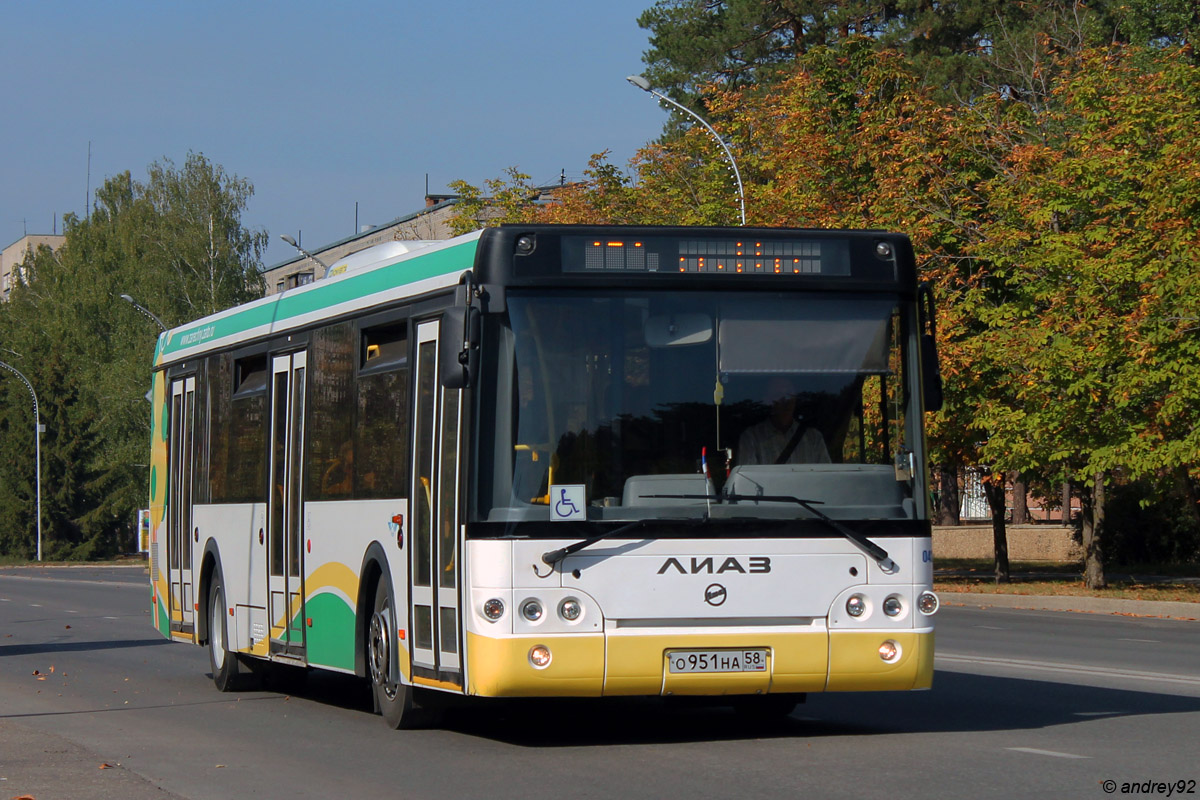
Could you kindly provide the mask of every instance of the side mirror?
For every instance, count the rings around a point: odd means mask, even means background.
[[[924,405],[925,412],[936,412],[942,409],[944,401],[944,388],[936,346],[936,324],[934,300],[932,290],[928,283],[922,283],[918,289],[918,307],[921,331],[920,340]]]
[[[479,310],[473,307],[455,306],[443,311],[439,333],[439,371],[442,385],[449,389],[460,389],[470,387],[478,371],[479,332]]]

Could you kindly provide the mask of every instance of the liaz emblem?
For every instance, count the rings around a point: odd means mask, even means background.
[[[722,574],[728,572],[734,572],[743,574],[752,573],[769,573],[771,569],[771,561],[769,557],[748,557],[745,567],[736,557],[727,557],[716,567],[716,560],[712,557],[698,558],[694,557],[690,559],[690,563],[687,568],[678,558],[670,557],[662,564],[657,573],[661,575],[673,570],[679,574]]]

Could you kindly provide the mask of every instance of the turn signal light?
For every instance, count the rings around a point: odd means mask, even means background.
[[[919,596],[917,602],[918,609],[922,614],[931,615],[937,611],[939,607],[939,600],[936,594],[931,591],[925,590]]]
[[[486,601],[483,605],[483,613],[486,618],[491,621],[496,621],[503,616],[505,608],[503,601],[498,598],[493,598]]]

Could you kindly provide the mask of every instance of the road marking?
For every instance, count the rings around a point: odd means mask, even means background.
[[[44,607],[40,604],[31,604],[30,603],[31,607],[38,608]]]
[[[1122,638],[1118,640],[1121,641],[1137,643],[1161,643],[1161,640],[1140,639],[1132,638]]]
[[[972,627],[981,629],[990,630],[996,630],[998,631],[1003,630],[1007,630],[1007,628],[994,626],[976,625]]]
[[[935,657],[935,663],[940,662],[952,664],[975,664],[1025,670],[1054,672],[1110,678],[1120,678],[1145,681],[1181,684],[1191,686],[1200,686],[1200,677],[1101,667],[1090,665],[1000,658],[937,653]]]
[[[110,620],[119,620],[120,618],[121,617],[113,616],[104,616],[103,619]]]
[[[78,611],[74,610],[65,610],[65,613],[74,614],[80,613]]]
[[[1091,757],[1082,755],[1072,754],[1031,748],[1017,747],[1004,748],[1012,751],[1045,756],[1072,759],[1090,759]]]

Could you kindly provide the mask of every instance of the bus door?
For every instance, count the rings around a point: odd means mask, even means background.
[[[416,335],[416,377],[412,503],[412,534],[410,582],[413,673],[418,684],[422,676],[461,687],[458,577],[460,569],[458,532],[459,458],[461,391],[443,388],[438,377],[438,321],[419,324]]]
[[[169,460],[169,481],[167,551],[169,576],[170,630],[190,633],[194,630],[193,612],[195,605],[192,576],[193,528],[192,523],[192,493],[194,445],[196,378],[192,376],[171,381]]]
[[[270,433],[270,497],[268,503],[268,586],[271,653],[302,657],[305,652],[302,573],[302,465],[304,424],[306,352],[300,351],[272,358]]]

